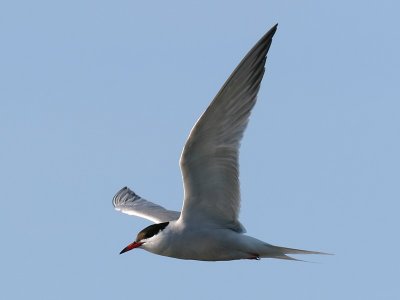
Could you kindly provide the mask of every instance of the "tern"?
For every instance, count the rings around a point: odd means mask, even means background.
[[[180,158],[180,164],[184,187],[184,200],[181,212],[168,210],[139,196],[127,187],[122,188],[113,198],[113,205],[117,211],[147,219],[155,223],[141,230],[134,241],[122,250],[120,254],[136,248],[140,248],[159,255],[181,259],[208,261],[225,261],[229,260],[271,258],[298,260],[286,254],[326,254],[322,252],[304,250],[275,246],[244,234],[245,229],[238,219],[240,202],[239,175],[238,159],[240,143],[250,117],[250,113],[256,102],[257,96],[264,73],[267,54],[278,25],[277,23],[260,39],[239,64],[230,76],[206,110],[192,128]]]

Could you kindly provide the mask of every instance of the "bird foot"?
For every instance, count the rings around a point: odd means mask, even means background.
[[[248,259],[256,260],[260,260],[260,258],[258,254],[249,254],[251,255]]]

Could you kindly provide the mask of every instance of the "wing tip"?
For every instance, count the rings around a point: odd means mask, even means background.
[[[268,45],[267,47],[266,45],[266,52],[268,52],[270,44],[272,43],[272,39],[274,36],[276,32],[278,27],[278,23],[277,23],[272,27],[269,29],[265,35],[261,38],[259,42],[260,44],[264,44],[264,43]]]
[[[264,36],[264,38],[272,38],[277,30],[278,26],[278,23],[275,24],[275,25],[270,28]]]
[[[120,208],[121,204],[123,204],[128,200],[135,197],[139,198],[141,198],[126,186],[125,186],[119,190],[114,196],[112,200],[112,203],[116,210],[120,210]]]

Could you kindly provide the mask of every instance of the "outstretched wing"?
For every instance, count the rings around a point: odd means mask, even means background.
[[[142,198],[136,194],[126,186],[119,191],[116,194],[113,198],[113,204],[116,210],[120,211],[127,214],[144,218],[149,220],[155,223],[159,223],[166,222],[179,219],[180,212],[168,210],[161,206],[153,203]]]
[[[243,229],[238,221],[238,217],[240,202],[239,173],[238,161],[240,142],[248,122],[251,110],[255,104],[260,85],[265,69],[266,56],[277,28],[275,24],[257,43],[244,58],[228,79],[214,99],[192,129],[183,151],[180,161],[185,193],[181,219],[185,223],[192,223],[212,224],[239,231]]]

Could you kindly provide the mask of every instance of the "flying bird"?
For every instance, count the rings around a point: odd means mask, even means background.
[[[229,260],[271,258],[297,260],[286,254],[326,254],[321,252],[296,249],[276,246],[247,235],[243,226],[238,219],[240,202],[239,171],[238,159],[240,143],[250,117],[250,113],[256,102],[257,96],[264,73],[267,54],[278,25],[277,23],[261,38],[238,65],[205,111],[192,128],[180,158],[180,164],[184,186],[184,200],[181,212],[168,210],[161,206],[142,198],[127,187],[122,188],[113,198],[113,205],[117,211],[147,219],[155,223],[141,230],[134,241],[123,249],[120,254],[136,248],[140,248],[155,254],[181,259],[208,261],[224,261]]]

